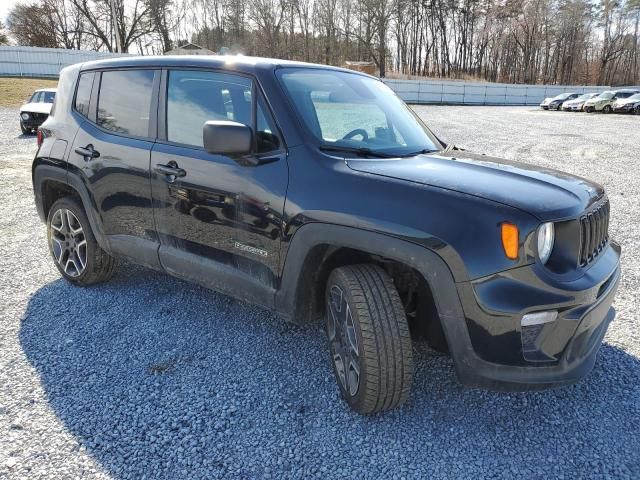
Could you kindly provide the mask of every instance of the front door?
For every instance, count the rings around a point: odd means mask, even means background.
[[[128,69],[99,72],[83,72],[80,77],[74,103],[73,114],[79,121],[80,125],[69,154],[69,167],[85,181],[93,197],[94,208],[100,216],[103,232],[111,250],[150,267],[160,268],[157,253],[159,246],[153,218],[149,169],[151,150],[155,137],[155,111],[153,105],[153,92],[160,79],[160,70]]]
[[[246,76],[212,71],[175,69],[163,72],[160,103],[159,113],[160,139],[153,147],[151,155],[151,180],[155,221],[161,245],[159,254],[162,265],[170,273],[255,303],[271,306],[276,285],[283,210],[288,178],[287,160],[280,136],[253,79]],[[256,166],[246,160],[208,153],[203,148],[202,127],[207,120],[231,120],[251,126],[254,131],[254,156],[268,157],[269,162]]]

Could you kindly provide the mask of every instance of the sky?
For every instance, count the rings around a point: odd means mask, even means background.
[[[11,9],[15,4],[20,2],[22,0],[0,0],[0,19],[4,22],[5,21],[8,14]]]

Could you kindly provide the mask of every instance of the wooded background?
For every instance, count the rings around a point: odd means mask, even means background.
[[[457,78],[532,84],[634,85],[640,83],[640,0],[257,0],[31,0],[14,7],[7,18],[6,30],[18,45],[116,51],[150,54],[160,54],[186,42],[192,42],[215,51],[225,48],[228,52],[342,65],[346,60],[375,62],[381,76]]]

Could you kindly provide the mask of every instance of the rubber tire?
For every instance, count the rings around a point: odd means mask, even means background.
[[[602,111],[604,112],[602,113],[608,114],[612,113],[612,107],[609,105],[605,105],[605,106]]]
[[[30,133],[30,130],[25,127],[21,121],[20,123],[20,127],[23,135],[26,135]]]
[[[330,288],[335,285],[339,286],[345,295],[352,314],[357,337],[360,362],[360,383],[357,394],[353,396],[342,387],[332,358],[331,361],[339,388],[343,397],[352,409],[362,414],[370,414],[396,408],[406,401],[410,393],[413,374],[412,345],[408,323],[402,302],[391,277],[379,266],[371,264],[361,264],[336,268],[330,275],[326,287],[325,299],[328,305]]]
[[[115,269],[115,259],[102,249],[97,242],[91,228],[91,226],[83,208],[77,199],[73,197],[65,197],[56,201],[49,210],[47,221],[47,241],[49,246],[49,250],[54,262],[60,273],[66,280],[76,285],[82,286],[86,286],[107,281],[112,277]],[[55,260],[53,252],[51,238],[52,232],[51,221],[55,212],[61,208],[69,209],[78,219],[83,229],[87,243],[87,263],[84,271],[79,276],[75,277],[68,276]]]

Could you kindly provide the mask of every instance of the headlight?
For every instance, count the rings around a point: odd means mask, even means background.
[[[21,113],[21,118],[24,120],[28,120],[29,118],[29,114],[27,113]]]
[[[553,248],[554,242],[554,225],[552,222],[548,222],[541,225],[538,230],[538,255],[542,263],[546,264],[551,254]]]

